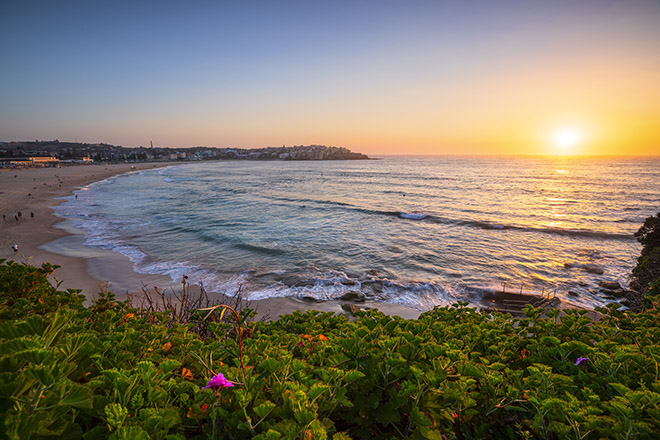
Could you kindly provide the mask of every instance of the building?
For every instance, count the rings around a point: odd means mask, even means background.
[[[59,159],[56,158],[51,156],[48,156],[44,157],[29,157],[29,159],[32,163],[32,166],[44,167],[47,166],[53,166],[59,164]]]
[[[59,165],[59,159],[49,156],[47,157],[17,157],[3,158],[0,164],[4,167],[38,167],[55,166]]]

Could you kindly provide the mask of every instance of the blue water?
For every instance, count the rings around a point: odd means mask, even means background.
[[[632,235],[648,216],[660,211],[660,159],[651,159],[389,157],[371,161],[242,161],[190,163],[118,176],[87,186],[57,208],[58,215],[75,219],[75,225],[87,232],[86,246],[108,248],[131,257],[137,272],[167,274],[179,282],[184,274],[210,291],[233,294],[239,291],[245,298],[256,299],[278,296],[309,296],[325,301],[357,289],[373,300],[401,304],[421,310],[473,297],[482,290],[505,287],[510,290],[555,291],[562,299],[584,306],[604,305],[614,300],[601,292],[598,281],[617,281],[625,286],[640,249]],[[603,270],[602,275],[589,272],[595,267]]]

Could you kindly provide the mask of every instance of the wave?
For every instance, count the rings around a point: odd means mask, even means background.
[[[294,297],[308,301],[324,302],[325,301],[340,300],[342,296],[350,292],[359,292],[367,301],[380,302],[402,305],[416,310],[425,311],[429,310],[436,306],[448,305],[458,300],[453,289],[447,285],[425,281],[405,280],[395,280],[371,274],[352,277],[341,271],[332,271],[322,272],[315,270],[311,271],[303,269],[296,270],[261,273],[254,271],[248,274],[243,272],[244,291],[247,300],[258,300],[276,297]]]
[[[419,213],[409,213],[401,212],[400,214],[399,212],[399,217],[406,219],[417,220],[421,220],[427,217],[428,216],[427,214]]]
[[[275,200],[280,201],[289,202],[297,204],[310,204],[327,205],[345,207],[356,207],[349,203],[330,200],[325,200],[306,198],[301,198],[279,197],[272,197],[271,200]]]
[[[525,232],[540,233],[576,237],[596,238],[622,240],[632,240],[634,236],[627,234],[612,233],[601,231],[597,231],[586,229],[567,229],[555,227],[529,227],[513,225],[504,225],[485,222],[474,221],[462,222],[469,226],[478,227],[484,229],[488,229],[511,230]]]
[[[503,224],[485,221],[473,220],[460,220],[445,218],[436,215],[416,213],[409,213],[397,211],[386,211],[374,210],[363,208],[356,209],[367,214],[399,217],[403,219],[411,219],[446,225],[454,225],[470,227],[488,230],[508,230],[526,232],[581,237],[624,240],[632,240],[634,237],[630,234],[611,233],[602,231],[596,231],[588,229],[569,229],[554,227],[537,227],[513,225]]]
[[[291,198],[282,197],[276,199],[294,203],[326,205],[334,206],[343,209],[360,212],[371,215],[378,215],[394,217],[398,217],[402,219],[425,221],[446,225],[454,225],[472,227],[487,230],[507,230],[568,236],[594,238],[626,240],[630,240],[634,237],[628,234],[614,233],[584,229],[573,229],[553,227],[535,227],[496,223],[487,221],[450,219],[431,214],[415,212],[395,211],[373,209],[361,207],[348,203],[329,200],[318,200],[306,198],[295,199]],[[577,203],[577,201],[568,200],[569,203]]]
[[[244,243],[238,243],[233,245],[235,248],[268,255],[281,255],[287,253],[283,249],[272,248]]]

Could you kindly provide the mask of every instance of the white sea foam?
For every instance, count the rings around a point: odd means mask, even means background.
[[[421,220],[427,217],[428,215],[429,214],[417,213],[410,213],[403,212],[399,213],[400,218],[416,220]]]

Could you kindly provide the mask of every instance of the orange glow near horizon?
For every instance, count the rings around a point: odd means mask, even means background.
[[[258,9],[241,2],[213,2],[192,8],[185,1],[159,8],[157,15],[147,6],[134,6],[147,17],[153,17],[159,26],[145,26],[141,14],[121,8],[87,8],[50,2],[34,9],[29,2],[9,2],[0,17],[6,35],[17,36],[4,42],[4,65],[23,67],[6,71],[0,84],[0,142],[41,139],[122,145],[184,148],[197,146],[250,148],[318,144],[343,147],[369,155],[595,155],[660,156],[660,1],[621,2],[579,1],[560,5],[553,2],[420,2],[413,9],[404,2],[369,2],[356,9],[350,2],[268,2]],[[122,33],[89,32],[78,24],[101,21],[109,23],[104,29],[122,29]],[[53,21],[68,32],[52,32]],[[576,132],[561,134],[562,126]]]

